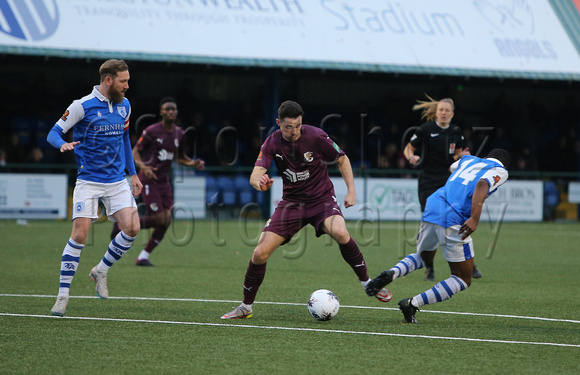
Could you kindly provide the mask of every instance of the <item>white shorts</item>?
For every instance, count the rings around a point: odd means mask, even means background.
[[[73,194],[73,201],[72,220],[79,217],[90,218],[94,221],[98,219],[99,198],[106,209],[107,216],[110,221],[117,221],[111,216],[116,212],[127,207],[137,207],[128,182],[127,180],[123,180],[113,183],[100,183],[77,180]]]
[[[445,228],[435,224],[427,222],[421,222],[420,228],[417,241],[417,252],[420,253],[424,251],[435,251],[439,245],[441,245],[443,256],[449,262],[461,262],[470,259],[474,257],[473,241],[470,235],[465,240],[461,240],[461,235],[457,234],[461,226],[456,225],[449,228]]]

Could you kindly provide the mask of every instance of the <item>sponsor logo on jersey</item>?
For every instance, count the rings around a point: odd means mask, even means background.
[[[494,182],[494,186],[497,185],[497,184],[501,179],[499,175],[497,175],[493,177]]]
[[[275,154],[275,157],[279,157],[282,161],[283,160],[283,156],[279,154]]]
[[[306,180],[310,177],[309,170],[298,172],[291,171],[290,169],[287,169],[282,173],[286,176],[289,181],[293,183]]]
[[[437,133],[431,133],[430,135],[432,138],[435,137],[439,136],[441,134]]]
[[[334,142],[333,141],[333,145],[334,149],[338,152],[341,152],[340,147]]]
[[[311,162],[314,160],[313,157],[313,153],[309,151],[304,153],[304,159],[305,161],[310,163]],[[336,150],[339,151],[339,150],[340,149]]]
[[[67,121],[68,117],[70,113],[67,109],[64,114],[61,117],[61,118],[63,121]]]
[[[5,22],[0,22],[0,31],[6,34],[19,39],[29,41],[38,41],[47,39],[55,33],[59,24],[59,11],[55,0],[38,0],[32,1],[16,0],[11,3],[6,1],[0,1],[0,18]]]
[[[258,156],[257,161],[261,161],[262,159],[262,152],[261,150]]]
[[[159,151],[158,155],[158,159],[161,161],[173,160],[175,154],[164,149],[163,149]]]
[[[124,130],[124,125],[122,124],[112,124],[110,125],[94,125],[93,127],[93,131],[96,132],[105,132],[105,135],[107,135],[122,134],[123,128]]]

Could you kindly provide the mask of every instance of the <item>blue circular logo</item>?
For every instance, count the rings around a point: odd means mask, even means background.
[[[0,22],[0,31],[13,37],[24,40],[33,41],[38,41],[46,39],[53,35],[58,26],[59,20],[59,15],[57,6],[55,0],[37,0],[29,2],[18,0],[12,1],[0,0],[0,17],[3,17],[5,22]]]

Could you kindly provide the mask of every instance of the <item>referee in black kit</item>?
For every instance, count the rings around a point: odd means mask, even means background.
[[[418,183],[418,195],[422,212],[424,212],[427,198],[445,184],[450,174],[449,169],[450,165],[465,154],[469,154],[468,148],[464,149],[465,143],[461,130],[457,125],[451,124],[455,109],[453,99],[445,98],[437,101],[428,96],[429,101],[420,101],[412,107],[414,111],[422,111],[421,119],[427,121],[417,129],[404,149],[404,154],[412,166],[421,168]],[[426,265],[425,281],[435,281],[433,262]],[[472,278],[482,278],[481,274],[474,265]],[[418,156],[414,153],[418,151]]]

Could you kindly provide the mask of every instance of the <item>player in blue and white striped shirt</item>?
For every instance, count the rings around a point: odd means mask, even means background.
[[[448,262],[452,274],[449,278],[438,283],[432,288],[414,297],[401,300],[399,306],[407,323],[416,323],[415,314],[421,306],[444,301],[470,286],[474,259],[473,241],[471,235],[477,228],[485,199],[507,180],[508,176],[507,168],[510,160],[509,154],[504,149],[493,149],[485,159],[467,155],[451,165],[450,169],[452,173],[443,187],[428,197],[417,240],[417,252],[407,256],[390,269],[382,272],[379,276],[369,282],[366,289],[368,295],[372,296],[395,279],[406,275],[418,269],[425,267],[425,263],[432,261],[437,247],[441,245],[443,255]]]
[[[59,293],[55,304],[52,309],[52,315],[64,316],[68,304],[70,285],[78,267],[81,251],[85,244],[92,222],[98,218],[99,199],[104,204],[109,220],[118,222],[121,232],[111,241],[105,254],[100,263],[91,270],[90,276],[96,284],[96,291],[100,298],[108,299],[107,276],[108,269],[129,250],[140,229],[138,214],[134,197],[140,194],[142,186],[136,172],[128,131],[131,108],[129,102],[124,96],[129,87],[128,82],[130,78],[128,67],[124,61],[112,59],[103,63],[99,69],[100,85],[94,87],[91,94],[73,102],[51,130],[47,138],[50,144],[62,152],[74,150],[78,168],[77,179],[73,195],[73,226],[72,233],[64,249],[61,262]],[[62,138],[73,128],[73,142],[67,142]],[[126,178],[125,169],[131,176],[132,193]]]

